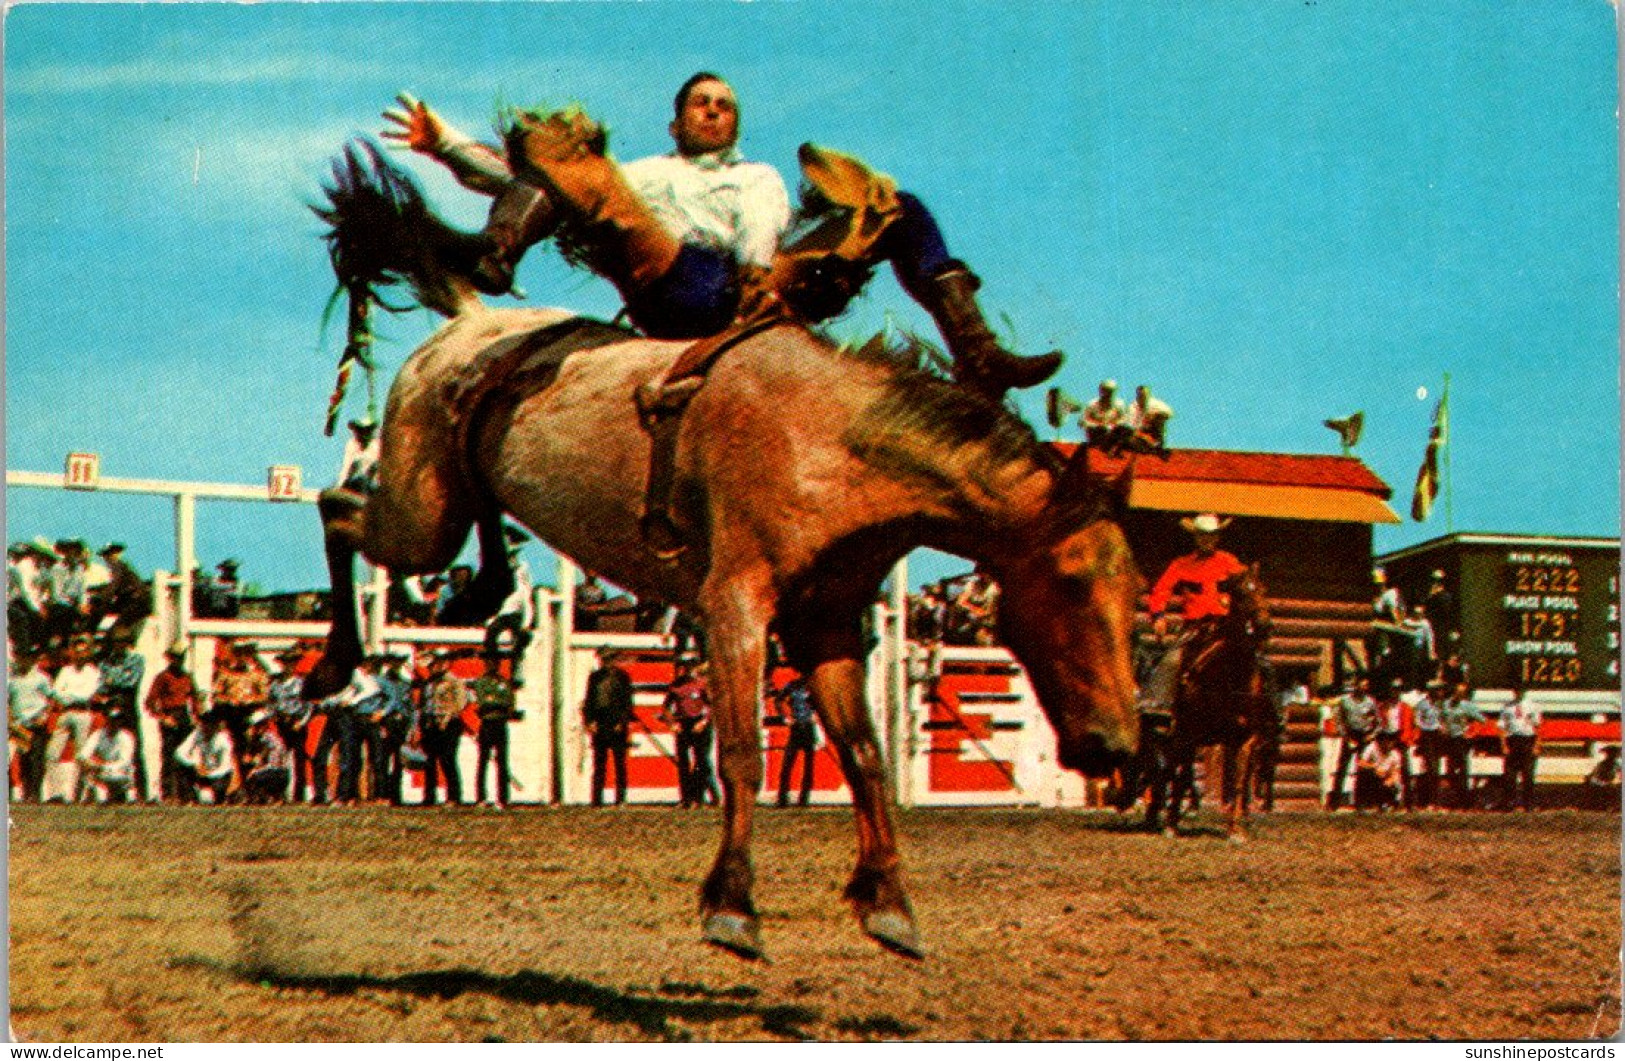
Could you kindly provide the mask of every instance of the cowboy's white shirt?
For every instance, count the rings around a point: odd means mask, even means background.
[[[789,197],[780,174],[768,164],[744,162],[736,150],[690,158],[674,154],[646,157],[623,166],[623,174],[631,186],[647,204],[665,229],[679,240],[729,252],[742,265],[768,268],[790,219]]]

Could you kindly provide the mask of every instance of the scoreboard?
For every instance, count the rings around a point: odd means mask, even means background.
[[[1617,552],[1542,547],[1505,549],[1500,559],[1500,661],[1504,680],[1495,684],[1502,687],[1599,689],[1620,687],[1619,565]]]
[[[1456,597],[1460,632],[1459,650],[1475,686],[1490,689],[1604,691],[1621,689],[1619,589],[1621,552],[1619,539],[1542,537],[1464,533],[1435,540],[1378,559],[1409,605],[1424,600],[1433,570],[1444,571],[1446,588]],[[1446,632],[1436,631],[1442,652],[1448,652]]]

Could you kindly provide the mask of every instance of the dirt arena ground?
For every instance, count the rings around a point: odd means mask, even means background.
[[[118,808],[14,806],[10,842],[11,986],[14,1030],[28,1041],[270,1040],[437,1041],[1252,1039],[1570,1039],[1613,1035],[1619,1026],[1620,818],[1594,814],[1371,816],[1280,816],[1259,821],[1251,844],[1228,845],[1204,818],[1197,834],[1176,839],[1137,834],[1112,813],[914,810],[900,815],[905,858],[929,957],[918,964],[884,953],[862,936],[839,898],[854,843],[845,810],[763,811],[757,834],[758,895],[771,962],[749,965],[699,943],[694,894],[717,838],[715,814],[667,809]]]

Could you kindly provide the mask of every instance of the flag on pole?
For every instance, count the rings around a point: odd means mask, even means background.
[[[1428,519],[1440,489],[1440,453],[1448,443],[1448,389],[1437,402],[1425,455],[1417,475],[1411,508],[1411,517],[1419,523]]]

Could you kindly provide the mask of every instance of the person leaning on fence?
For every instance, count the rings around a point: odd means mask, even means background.
[[[377,678],[384,695],[383,709],[377,724],[376,750],[377,780],[374,795],[386,798],[395,806],[402,805],[404,776],[403,750],[413,721],[412,680],[404,671],[409,657],[403,654],[387,655]]]
[[[1415,730],[1415,750],[1421,762],[1421,771],[1413,780],[1414,793],[1412,807],[1424,809],[1436,807],[1439,802],[1440,770],[1445,748],[1442,714],[1442,707],[1446,690],[1442,680],[1429,681],[1423,693],[1411,706]]]
[[[11,745],[20,759],[22,799],[32,802],[40,802],[45,774],[46,755],[51,736],[52,678],[45,668],[50,656],[42,650],[21,649],[14,657],[14,666],[8,681],[9,730]]]
[[[705,664],[679,659],[675,681],[668,689],[662,710],[663,716],[676,731],[676,748],[679,779],[679,808],[685,808],[718,802],[718,792],[711,771],[712,732],[709,691]]]
[[[486,791],[487,763],[491,764],[496,776],[495,793],[488,805],[502,809],[510,805],[509,734],[510,722],[521,717],[516,706],[515,683],[501,673],[502,657],[494,652],[484,656],[484,673],[470,684],[470,693],[474,700],[479,723],[477,745],[476,804],[487,804]]]
[[[1378,723],[1377,736],[1391,738],[1392,746],[1398,751],[1399,759],[1401,804],[1405,810],[1413,809],[1415,800],[1414,786],[1409,766],[1409,749],[1414,740],[1415,726],[1412,704],[1404,696],[1405,684],[1401,679],[1394,679],[1383,694],[1377,698]]]
[[[447,802],[457,805],[463,799],[457,755],[464,731],[462,713],[471,701],[466,683],[452,672],[449,655],[437,653],[431,659],[420,705],[418,726],[420,742],[425,761],[422,803],[433,806],[438,800],[440,780],[444,780]]]
[[[94,721],[92,702],[100,686],[100,669],[92,659],[93,642],[89,634],[79,634],[69,642],[66,659],[56,673],[52,687],[52,699],[59,711],[46,754],[47,781],[45,786],[48,800],[74,802],[79,798],[79,781],[78,758],[89,742]]]
[[[108,632],[106,648],[99,665],[100,673],[99,685],[93,704],[105,717],[109,726],[117,725],[128,731],[135,742],[133,784],[138,797],[145,794],[147,783],[137,704],[139,692],[145,672],[145,660],[133,650],[130,629],[116,627]]]
[[[1471,808],[1474,803],[1471,790],[1471,727],[1484,719],[1482,713],[1475,703],[1470,688],[1464,683],[1458,685],[1441,706],[1441,726],[1444,736],[1445,775],[1451,789],[1450,805],[1455,809],[1464,810]]]
[[[775,694],[787,723],[788,733],[780,771],[777,803],[780,808],[789,806],[790,784],[796,762],[800,759],[802,771],[798,803],[804,807],[809,804],[813,782],[815,758],[819,743],[818,726],[811,692],[804,678],[798,675]]]
[[[302,696],[304,677],[297,671],[304,654],[295,648],[277,655],[280,672],[271,682],[269,689],[271,708],[276,729],[291,757],[292,801],[305,802],[311,790],[311,758],[306,744],[315,705]]]
[[[601,807],[610,760],[614,763],[616,783],[615,805],[625,805],[627,792],[627,765],[631,723],[635,717],[634,686],[631,677],[621,665],[618,652],[606,650],[601,654],[599,666],[589,677],[582,707],[583,723],[591,738],[593,762],[591,803]]]
[[[1356,678],[1350,691],[1338,700],[1336,707],[1336,719],[1340,740],[1339,752],[1328,800],[1328,809],[1337,811],[1343,804],[1343,790],[1349,767],[1356,759],[1367,743],[1373,739],[1378,729],[1379,719],[1376,702],[1370,695],[1371,680],[1363,675]]]
[[[211,708],[230,734],[233,747],[240,756],[246,746],[248,719],[269,704],[270,678],[257,654],[257,646],[249,642],[226,641],[221,643],[222,655],[217,655],[211,698]],[[239,775],[243,772],[243,764],[238,762]]]
[[[367,656],[360,661],[345,688],[317,705],[326,717],[313,757],[315,803],[327,803],[328,760],[336,747],[338,756],[338,776],[333,798],[337,804],[353,804],[359,800],[363,755],[363,718],[381,702],[383,692],[376,679],[377,661],[376,656]]]
[[[152,614],[153,600],[151,586],[124,560],[125,546],[119,542],[110,542],[99,553],[108,570],[108,582],[97,591],[92,617],[99,619],[109,618],[113,620],[108,636],[126,636],[131,644],[135,643],[146,620]]]
[[[45,596],[41,587],[41,548],[30,542],[15,542],[8,549],[8,585],[7,634],[12,647],[20,649],[33,650],[44,645],[46,631]]]
[[[199,705],[198,691],[192,678],[185,668],[185,647],[177,643],[166,651],[167,666],[155,676],[149,687],[144,705],[146,711],[158,722],[160,741],[160,796],[163,801],[190,801],[189,779],[183,774],[176,759],[176,752],[194,729],[194,717]]]
[[[80,539],[67,539],[56,542],[55,549],[57,562],[49,568],[48,578],[47,629],[53,642],[65,642],[88,629],[88,561],[86,544]]]
[[[1504,764],[1503,771],[1503,805],[1509,810],[1515,806],[1526,812],[1534,809],[1534,793],[1536,766],[1540,748],[1540,730],[1542,716],[1539,708],[1527,702],[1524,690],[1515,686],[1511,691],[1511,699],[1502,710],[1500,718]]]

